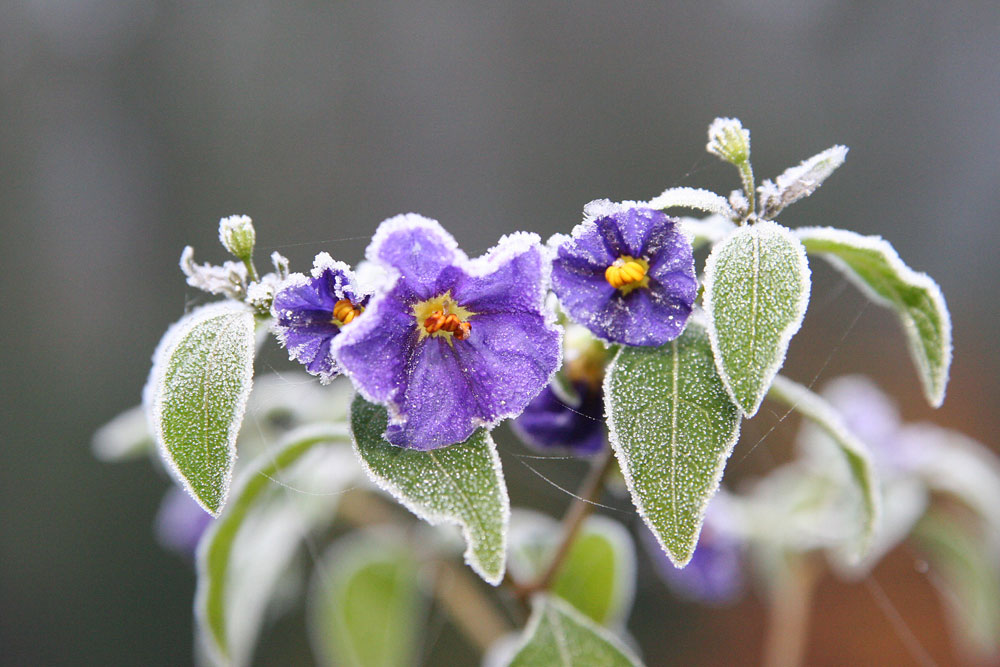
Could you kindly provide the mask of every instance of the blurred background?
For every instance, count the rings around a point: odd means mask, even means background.
[[[807,324],[791,346],[788,374],[805,382],[863,370],[898,397],[905,416],[958,428],[996,449],[1000,314],[995,306],[1000,228],[1000,5],[993,1],[953,3],[722,0],[716,3],[514,3],[164,2],[156,0],[12,0],[0,5],[0,236],[3,250],[2,509],[0,568],[0,661],[12,664],[185,664],[191,660],[193,574],[188,564],[157,546],[150,527],[167,480],[145,462],[107,466],[91,458],[90,437],[97,426],[139,401],[153,349],[164,329],[203,297],[185,285],[176,262],[184,245],[193,244],[200,262],[225,259],[216,238],[218,218],[244,212],[257,222],[259,261],[276,248],[304,271],[319,250],[356,262],[381,219],[412,210],[440,220],[473,256],[510,231],[567,232],[591,198],[646,199],[675,184],[728,191],[738,186],[735,170],[705,153],[706,127],[716,115],[738,116],[752,132],[755,172],[764,179],[837,142],[852,147],[847,162],[816,195],[790,208],[779,218],[785,225],[836,225],[889,238],[907,263],[939,280],[954,318],[955,356],[947,402],[936,413],[926,406],[896,322],[817,260]],[[892,608],[867,585],[822,581],[806,658],[810,664],[908,664],[917,662],[907,631],[941,664],[955,662],[935,592],[910,552],[892,554],[873,574]],[[749,664],[760,655],[764,612],[753,595],[733,609],[711,610],[675,601],[655,579],[645,577],[629,627],[654,665],[663,646],[685,664]],[[781,458],[795,425],[764,414],[748,424],[727,472],[727,484],[762,473]],[[266,635],[258,656],[261,663],[284,664],[308,660],[301,617],[291,616]],[[569,499],[506,456],[513,503],[558,508]],[[446,628],[427,664],[472,663],[475,653]],[[562,470],[550,462],[539,470],[571,484],[583,469]],[[284,353],[271,349],[263,363],[284,369]],[[504,431],[501,454],[517,447]]]

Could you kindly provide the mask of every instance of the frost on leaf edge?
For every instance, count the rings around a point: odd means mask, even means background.
[[[937,282],[926,273],[913,270],[900,257],[890,242],[877,235],[864,235],[847,230],[830,227],[804,227],[794,230],[800,241],[816,240],[838,243],[862,250],[869,250],[881,254],[892,271],[904,282],[926,291],[941,319],[941,343],[942,363],[940,369],[931,369],[918,342],[922,340],[908,313],[900,317],[911,356],[915,360],[925,396],[932,407],[939,408],[944,403],[953,355],[952,322],[945,298]],[[900,312],[895,303],[878,294],[841,258],[829,251],[816,251],[826,260],[853,283],[873,302]]]
[[[213,517],[219,516],[229,495],[236,458],[236,441],[242,423],[253,382],[253,361],[255,349],[255,341],[252,311],[240,304],[228,300],[199,306],[168,327],[158,344],[152,356],[153,365],[143,390],[143,403],[151,433],[156,443],[157,450],[172,477],[201,507]],[[229,455],[221,491],[221,501],[219,507],[214,511],[205,504],[182,473],[168,450],[160,431],[162,385],[168,360],[184,336],[193,326],[214,317],[241,314],[249,318],[251,334],[248,338],[247,355],[249,363],[245,364],[242,380],[245,388],[237,398],[233,419],[227,431],[227,448]]]
[[[379,488],[388,493],[413,514],[433,526],[447,524],[458,526],[466,546],[463,556],[466,563],[485,581],[491,585],[498,586],[503,579],[506,572],[507,544],[511,511],[509,497],[499,455],[491,433],[487,430],[476,431],[470,438],[475,437],[478,432],[482,432],[484,443],[490,455],[500,492],[501,515],[500,519],[501,529],[500,565],[496,574],[488,573],[476,556],[471,530],[468,523],[457,516],[432,511],[427,507],[411,498],[393,481],[375,472],[361,453],[352,425],[351,430],[352,445],[362,468],[370,480]],[[434,455],[436,450],[406,450],[423,454]],[[389,443],[380,435],[386,445],[396,447]]]
[[[751,418],[757,413],[769,388],[785,361],[790,341],[802,326],[808,307],[811,289],[811,271],[804,245],[791,230],[772,221],[763,221],[750,225],[738,227],[721,241],[714,246],[705,263],[703,282],[703,303],[707,318],[707,327],[717,371],[727,392],[732,400],[741,410],[746,418]],[[778,341],[779,355],[771,365],[764,369],[762,385],[752,409],[745,409],[736,397],[728,374],[722,363],[722,357],[718,340],[718,334],[712,307],[712,299],[715,267],[723,247],[740,233],[751,233],[758,228],[777,232],[779,236],[783,237],[796,252],[799,261],[798,266],[803,283],[796,306],[799,315],[782,331]]]
[[[588,617],[557,595],[549,593],[537,593],[531,599],[532,611],[521,635],[513,649],[510,659],[504,664],[509,667],[522,650],[529,646],[537,633],[549,606],[579,625],[589,630],[602,640],[606,642],[619,652],[636,667],[642,666],[642,662],[628,646],[615,635]]]
[[[626,348],[622,347],[608,365],[602,389],[606,398],[605,403],[605,420],[607,424],[609,441],[614,452],[631,499],[639,515],[655,538],[660,547],[677,569],[683,569],[692,559],[699,540],[708,506],[720,488],[726,465],[739,439],[744,415],[738,404],[732,401],[737,413],[735,426],[731,436],[728,440],[713,472],[709,489],[698,510],[697,529],[686,546],[691,554],[685,559],[679,559],[664,542],[657,529],[648,518],[645,503],[636,495],[631,467],[618,437],[618,429],[610,410],[611,378],[615,371],[619,358]],[[666,344],[676,347],[680,339],[690,331],[694,335],[696,329],[702,329],[701,334],[705,333],[705,325],[699,316],[698,321],[690,320],[681,336]]]

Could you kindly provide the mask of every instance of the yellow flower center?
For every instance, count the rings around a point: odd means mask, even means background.
[[[449,291],[443,295],[419,302],[412,307],[412,311],[419,334],[419,342],[430,336],[444,337],[451,346],[454,340],[466,340],[471,334],[471,325],[468,320],[476,314],[459,305],[451,296]]]
[[[612,265],[608,266],[605,272],[605,278],[610,285],[626,294],[637,288],[648,286],[649,280],[647,273],[649,265],[646,260],[625,255],[618,258]]]
[[[340,299],[334,306],[331,322],[339,326],[344,326],[352,321],[363,312],[363,308],[354,304],[349,299]]]

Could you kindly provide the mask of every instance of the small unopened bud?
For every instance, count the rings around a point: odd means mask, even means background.
[[[220,220],[219,231],[219,238],[222,245],[235,257],[245,262],[249,262],[252,255],[255,243],[255,231],[251,218],[245,216],[231,216]]]
[[[711,153],[730,163],[738,166],[747,162],[750,155],[750,135],[748,130],[744,129],[740,121],[733,118],[716,118],[710,126],[708,132],[709,142],[705,148]]]

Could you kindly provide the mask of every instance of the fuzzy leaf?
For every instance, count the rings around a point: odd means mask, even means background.
[[[678,567],[683,567],[691,558],[700,532],[707,504],[717,490],[725,464],[739,436],[740,411],[732,402],[717,373],[707,333],[700,324],[690,321],[683,335],[660,348],[623,347],[608,369],[604,387],[610,439],[636,507],[666,553]]]
[[[695,250],[705,245],[713,245],[721,240],[733,231],[737,226],[729,219],[720,215],[711,215],[704,218],[682,217],[678,218],[679,222],[679,227],[691,243]]]
[[[200,542],[197,556],[198,584],[195,600],[196,621],[203,643],[217,663],[240,665],[249,661],[271,592],[304,536],[316,526],[331,520],[338,494],[360,474],[351,451],[345,446],[323,447],[326,443],[347,442],[351,439],[345,427],[303,427],[290,433],[274,454],[261,455],[239,476],[232,500]],[[295,489],[308,489],[307,493],[293,492],[275,481],[279,476]]]
[[[748,417],[756,413],[773,379],[783,364],[790,339],[800,328],[809,300],[810,272],[802,244],[787,229],[768,221],[740,227],[715,247],[706,262],[704,282],[704,304],[709,317],[708,330],[719,374],[729,394]]]
[[[354,534],[334,544],[319,565],[314,580],[309,610],[310,634],[315,653],[322,664],[356,667],[404,667],[417,663],[418,632],[424,606],[419,584],[417,566],[411,549],[400,537],[393,534],[363,535]]]
[[[847,147],[840,145],[836,145],[803,161],[797,166],[789,168],[773,181],[766,179],[758,189],[760,201],[761,217],[765,219],[772,219],[784,208],[793,203],[812,194],[846,159]]]
[[[168,329],[158,346],[146,391],[153,430],[161,455],[186,490],[213,516],[217,516],[226,500],[236,457],[236,442],[252,383],[254,348],[254,314],[243,306],[228,301],[203,306],[194,310]]]
[[[648,202],[647,206],[654,209],[665,210],[672,208],[686,208],[698,210],[720,215],[730,219],[738,217],[726,199],[715,193],[707,190],[687,187],[669,188],[658,196]]]
[[[895,310],[903,327],[912,357],[917,367],[926,398],[933,407],[940,407],[944,399],[952,356],[952,337],[950,316],[942,293],[936,282],[926,274],[914,271],[907,266],[888,242],[877,236],[866,236],[845,230],[815,227],[797,229],[796,233],[810,254],[820,254],[856,284],[871,300]]]
[[[635,667],[641,664],[640,660],[617,638],[559,598],[551,595],[538,595],[532,601],[532,614],[525,629],[520,648],[509,663],[509,667]]]
[[[488,583],[498,586],[505,572],[507,531],[510,513],[509,501],[498,454],[490,433],[482,428],[464,442],[428,452],[394,447],[382,437],[388,422],[386,408],[366,401],[358,395],[352,404],[351,423],[356,448],[366,470],[375,484],[392,495],[414,514],[432,524],[451,523],[460,526],[466,542],[465,561]]]
[[[994,662],[1000,652],[1000,577],[996,553],[972,530],[954,517],[937,512],[925,516],[913,534],[920,553],[926,557],[935,576],[931,579],[943,599],[954,634],[973,662],[985,664]]]
[[[845,458],[851,478],[855,485],[864,516],[859,538],[851,551],[851,560],[856,562],[866,555],[879,528],[880,514],[880,491],[871,454],[867,446],[849,430],[835,409],[824,399],[804,386],[778,374],[774,380],[768,395],[784,403],[815,423],[831,438]]]

